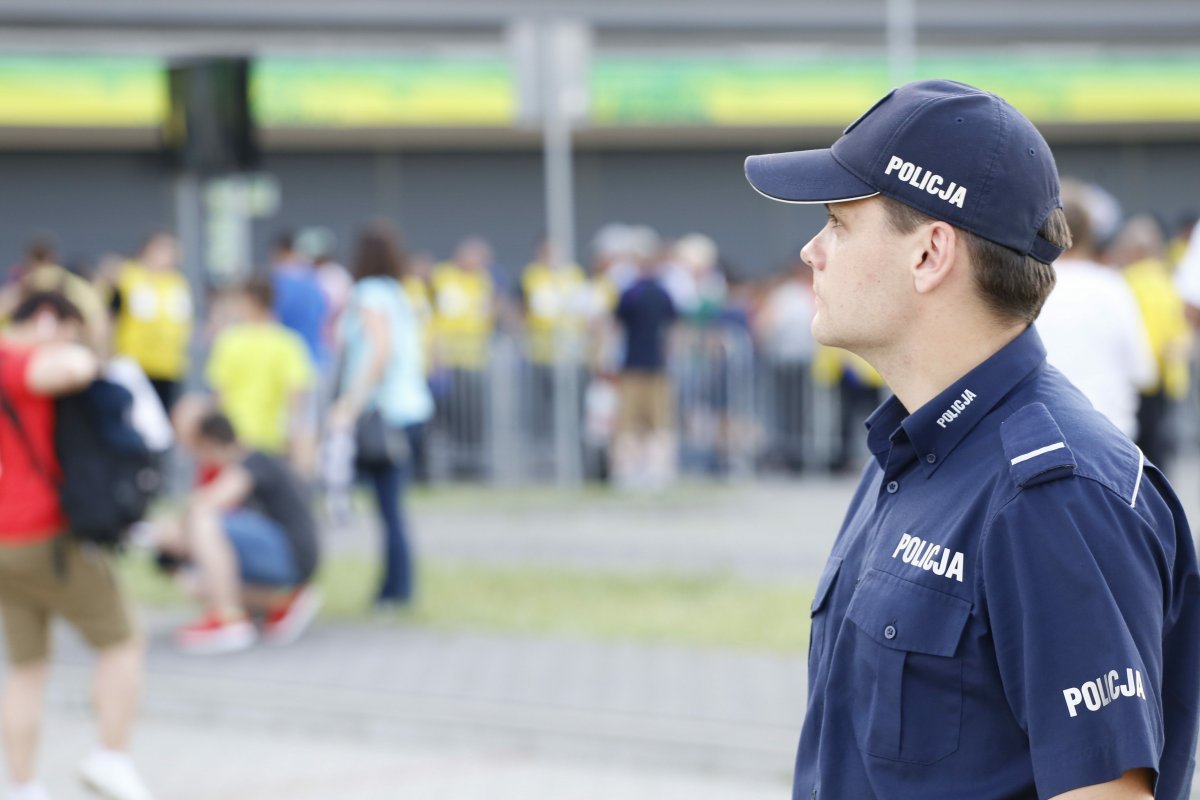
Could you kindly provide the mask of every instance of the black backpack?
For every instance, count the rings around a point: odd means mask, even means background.
[[[104,379],[98,379],[80,392],[56,399],[55,447],[62,478],[56,482],[39,460],[8,398],[0,391],[0,401],[37,469],[58,491],[61,508],[76,539],[108,546],[121,545],[130,526],[142,519],[162,483],[157,458],[131,423],[132,395],[123,386]]]

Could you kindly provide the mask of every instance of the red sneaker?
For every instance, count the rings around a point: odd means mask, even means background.
[[[289,596],[285,605],[268,612],[265,622],[265,636],[272,644],[285,645],[294,642],[301,636],[316,616],[322,604],[321,597],[309,585],[303,585],[294,590]]]
[[[176,630],[176,643],[180,650],[189,654],[204,655],[230,653],[244,650],[252,646],[257,639],[257,632],[249,620],[244,617],[232,620],[223,619],[215,614],[209,613],[197,621]]]

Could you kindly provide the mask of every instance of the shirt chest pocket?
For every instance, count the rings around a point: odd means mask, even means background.
[[[809,650],[809,676],[815,676],[826,646],[826,639],[828,635],[827,619],[829,615],[827,601],[840,570],[843,559],[838,556],[830,556],[819,580],[811,607],[811,616]]]
[[[963,659],[958,647],[972,607],[969,602],[871,568],[861,580],[846,614],[858,629],[852,679],[855,690],[850,701],[856,737],[861,750],[870,755],[907,763],[930,764],[951,755],[958,747],[962,721]]]

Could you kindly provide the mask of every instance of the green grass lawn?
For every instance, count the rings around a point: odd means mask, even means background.
[[[561,635],[608,639],[802,652],[807,644],[810,589],[754,583],[725,575],[689,576],[670,574],[623,574],[536,567],[465,566],[442,563],[424,564],[419,575],[419,601],[415,608],[382,620],[367,613],[377,569],[365,559],[343,556],[326,562],[317,581],[325,599],[324,617],[333,620],[376,620],[383,624],[410,624],[437,629]],[[177,606],[185,601],[168,580],[156,573],[146,555],[132,554],[123,559],[122,571],[137,602],[150,607]]]

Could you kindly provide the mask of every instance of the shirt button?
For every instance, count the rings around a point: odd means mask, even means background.
[[[818,794],[817,789],[813,788],[811,792],[811,796],[812,800],[817,800]]]
[[[937,456],[932,453],[926,455],[926,462],[930,464],[934,464],[937,460]]]
[[[893,494],[897,492],[899,488],[899,485],[897,481],[893,480],[887,484],[886,489],[888,493]]]
[[[895,638],[897,634],[896,628],[892,625],[888,625],[884,630],[884,636],[886,639],[891,640]]]

